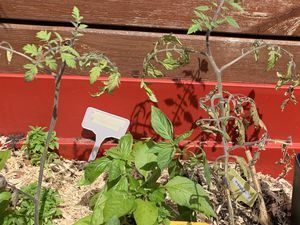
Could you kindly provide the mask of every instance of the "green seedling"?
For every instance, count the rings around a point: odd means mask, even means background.
[[[21,148],[24,152],[32,165],[39,165],[41,156],[42,156],[45,147],[45,143],[47,135],[47,132],[44,132],[45,128],[36,126],[37,127],[31,126],[30,125],[30,130],[27,135],[24,143],[22,147]],[[49,150],[47,153],[47,160],[49,164],[60,157],[54,152],[55,148],[57,151],[59,147],[58,141],[58,137],[57,139],[56,134],[53,130],[49,146]]]

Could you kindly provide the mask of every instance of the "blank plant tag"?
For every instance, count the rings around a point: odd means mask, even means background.
[[[234,198],[238,201],[244,202],[246,204],[251,207],[252,207],[256,200],[258,196],[257,192],[248,184],[246,180],[245,180],[239,175],[237,171],[231,168],[228,171],[230,189],[233,194]]]
[[[102,143],[106,138],[111,137],[119,139],[125,134],[129,126],[130,122],[129,120],[97,109],[90,107],[88,107],[84,116],[82,123],[82,127],[95,133],[96,139],[95,144],[89,157],[89,161],[95,160],[99,149]]]

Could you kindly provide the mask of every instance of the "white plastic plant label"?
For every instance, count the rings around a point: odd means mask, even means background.
[[[103,141],[107,138],[111,137],[119,139],[125,134],[129,126],[130,122],[128,119],[117,116],[97,109],[92,107],[88,107],[84,116],[82,123],[82,127],[88,130],[90,130],[95,133],[96,138],[94,146],[91,153],[89,157],[89,161],[94,160],[96,157],[99,149]]]

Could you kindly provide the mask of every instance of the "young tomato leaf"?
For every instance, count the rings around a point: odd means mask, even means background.
[[[202,30],[201,25],[200,23],[195,23],[191,25],[188,30],[187,34],[191,34],[197,32],[197,31],[201,31]]]
[[[136,205],[136,208],[133,214],[134,216],[135,221],[137,225],[155,225],[158,217],[158,209],[155,204],[154,202],[144,201],[140,199],[136,199],[135,201]]]
[[[152,127],[155,131],[158,134],[162,137],[168,140],[172,140],[173,138],[173,126],[169,119],[167,118],[163,112],[154,106],[152,106],[151,111],[151,123]]]
[[[235,28],[239,28],[239,26],[235,19],[230,16],[226,16],[225,18],[228,23],[229,24],[233,27]]]
[[[185,177],[177,176],[176,176],[168,182],[165,186],[172,200],[179,205],[187,207],[191,209],[197,210],[203,213],[208,217],[215,217],[216,215],[210,204],[205,191],[200,185],[195,183],[191,180]]]
[[[110,163],[111,165],[111,160],[104,156],[94,161],[90,162],[86,168],[85,167],[84,175],[80,181],[80,185],[88,185],[93,183],[104,171],[108,170]]]
[[[45,30],[37,32],[36,37],[43,41],[49,41],[51,37],[51,32],[49,32]]]

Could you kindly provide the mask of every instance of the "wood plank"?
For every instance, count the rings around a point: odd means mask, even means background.
[[[196,6],[207,4],[208,0],[192,0],[188,1],[174,0],[154,0],[150,1],[138,0],[125,0],[121,1],[111,0],[102,1],[94,0],[89,1],[77,0],[55,0],[49,1],[39,0],[29,1],[17,0],[13,1],[9,0],[1,0],[0,5],[0,18],[51,21],[70,21],[70,13],[74,5],[79,7],[87,23],[114,25],[124,25],[144,27],[187,29],[191,22],[193,15],[193,11]],[[300,35],[300,2],[297,0],[274,0],[263,2],[255,0],[241,2],[245,9],[245,13],[235,13],[234,15],[242,28],[237,32],[256,34],[295,35]],[[237,30],[227,26],[220,31],[232,32],[236,33]]]
[[[142,64],[144,56],[152,49],[154,41],[158,39],[162,34],[158,33],[135,32],[127,31],[117,31],[97,29],[88,29],[85,35],[78,45],[80,52],[95,51],[101,51],[111,58],[118,66],[123,76],[134,76],[142,73]],[[230,70],[226,71],[223,77],[224,81],[233,82],[264,83],[274,83],[276,79],[275,71],[270,72],[266,72],[266,53],[262,53],[260,63],[256,63],[253,56],[248,57],[236,64],[232,66]],[[34,42],[35,33],[40,30],[55,30],[66,34],[69,29],[60,27],[55,29],[52,27],[21,25],[5,24],[0,29],[0,41],[5,40],[11,43],[15,49],[20,50],[25,44]],[[254,40],[250,39],[229,38],[213,37],[211,43],[213,52],[216,60],[219,65],[224,64],[239,56],[243,48],[249,47]],[[214,76],[209,65],[203,56],[193,55],[191,58],[191,63],[179,70],[165,74],[170,78],[174,78],[193,79],[205,81],[215,81]],[[21,57],[15,57],[13,63],[7,65],[5,58],[5,53],[0,57],[0,71],[11,73],[23,73],[22,65],[26,63]],[[204,46],[204,36],[196,36],[178,35],[182,40],[185,45],[193,47],[201,51]],[[280,45],[294,53],[296,62],[300,63],[300,47],[298,42],[290,41],[268,41],[271,43]],[[87,75],[89,71],[81,71],[68,71],[69,74],[78,74]],[[286,71],[285,65],[282,62],[278,69]],[[281,61],[286,63],[285,60]]]

